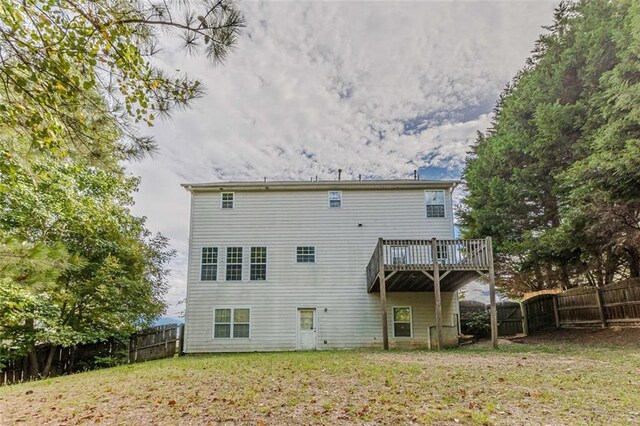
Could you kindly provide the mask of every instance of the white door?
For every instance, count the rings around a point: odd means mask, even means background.
[[[316,310],[309,308],[300,308],[298,311],[298,327],[297,340],[298,338],[297,346],[298,350],[316,350]]]

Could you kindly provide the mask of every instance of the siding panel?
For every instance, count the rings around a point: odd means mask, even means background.
[[[186,315],[187,326],[185,349],[187,353],[230,351],[294,350],[297,343],[297,307],[316,307],[318,349],[372,346],[381,346],[382,338],[378,293],[368,295],[365,270],[379,237],[399,239],[453,238],[453,226],[450,194],[446,193],[447,217],[443,219],[426,218],[423,189],[398,190],[342,190],[343,206],[339,209],[329,209],[327,205],[327,191],[277,191],[235,192],[234,210],[221,210],[219,192],[196,192],[192,194]],[[388,293],[389,336],[392,346],[428,346],[428,327],[435,324],[433,293]],[[251,339],[213,339],[213,307],[237,306],[251,307]],[[412,306],[414,338],[393,338],[392,306]],[[266,246],[268,250],[267,281],[249,281],[250,246]],[[219,247],[218,281],[200,281],[200,265],[201,249],[208,246]],[[243,246],[243,281],[225,282],[226,247]],[[443,293],[443,316],[445,325],[454,325],[457,302],[454,293]],[[316,246],[316,264],[295,264],[295,248],[300,245]]]

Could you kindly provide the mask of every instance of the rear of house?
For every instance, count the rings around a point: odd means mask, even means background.
[[[455,181],[400,181],[240,182],[183,185],[191,194],[191,213],[186,311],[185,353],[298,350],[370,347],[381,347],[383,342],[381,295],[366,273],[381,238],[400,241],[453,240],[452,192]],[[390,347],[430,347],[433,339],[436,313],[433,288],[408,285],[419,279],[412,273],[386,292],[386,315]],[[441,306],[445,343],[457,343],[458,311],[456,287],[445,288],[441,293]],[[417,251],[401,244],[386,247],[389,264],[405,264]]]

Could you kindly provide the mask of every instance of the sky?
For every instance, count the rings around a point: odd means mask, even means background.
[[[410,178],[416,168],[424,178],[459,178],[468,151],[478,131],[485,131],[490,124],[492,110],[503,87],[523,66],[544,26],[551,24],[556,1],[515,1],[311,2],[239,2],[248,24],[237,46],[223,65],[214,67],[207,59],[188,55],[168,38],[163,38],[162,51],[155,61],[169,73],[185,74],[201,80],[207,92],[185,111],[176,111],[171,118],[142,131],[155,137],[160,151],[152,157],[128,165],[129,172],[142,178],[133,212],[147,217],[148,229],[168,236],[177,254],[171,265],[167,315],[176,316],[183,308],[176,303],[185,297],[189,214],[189,196],[180,183],[238,180],[282,180],[335,179],[340,167],[344,178]],[[486,284],[467,286],[466,299],[486,299]]]

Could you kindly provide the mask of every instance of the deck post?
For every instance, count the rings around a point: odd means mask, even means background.
[[[381,309],[382,323],[383,345],[383,350],[388,350],[389,348],[388,329],[386,299],[386,277],[385,270],[384,247],[384,243],[382,238],[378,238],[379,265],[379,279],[380,293]]]
[[[443,334],[442,329],[442,307],[441,303],[440,280],[439,268],[437,252],[437,242],[436,238],[433,238],[431,244],[431,254],[433,266],[434,289],[435,307],[436,326],[437,336],[437,348],[438,350],[442,349]]]
[[[490,297],[490,308],[491,330],[491,335],[492,345],[494,349],[498,349],[498,334],[497,313],[496,302],[495,279],[494,265],[493,260],[492,241],[491,237],[487,237],[486,239],[489,273]]]

